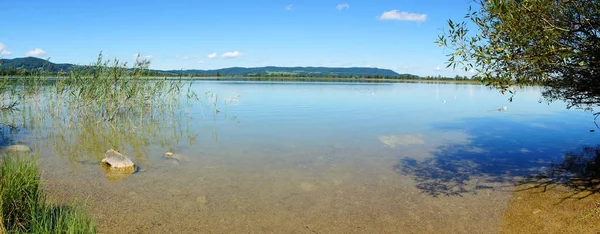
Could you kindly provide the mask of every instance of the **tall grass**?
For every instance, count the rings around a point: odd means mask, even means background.
[[[178,140],[188,129],[184,129],[177,124],[182,118],[181,105],[181,99],[194,100],[199,100],[196,94],[190,91],[190,84],[181,80],[149,79],[143,76],[148,69],[149,61],[138,58],[132,66],[115,59],[106,61],[100,53],[95,64],[88,66],[72,69],[66,77],[57,80],[51,91],[46,113],[50,115],[47,122],[51,123],[53,129],[68,129],[68,131],[53,131],[54,135],[50,139],[56,139],[54,148],[58,151],[58,155],[81,155],[89,158],[80,158],[76,161],[93,161],[99,159],[107,149],[131,150],[139,164],[149,156],[148,147],[154,143],[160,143],[165,146],[172,140]]]
[[[2,80],[0,80],[0,101],[4,100],[7,104],[18,104],[14,107],[18,112],[0,111],[0,123],[12,126],[21,126],[32,131],[37,139],[44,139],[56,150],[58,155],[71,161],[92,162],[98,161],[109,148],[118,149],[134,156],[138,163],[143,163],[149,156],[148,146],[157,145],[167,148],[186,138],[191,142],[197,134],[195,129],[186,128],[184,121],[190,121],[191,117],[182,112],[182,106],[201,99],[191,89],[191,82],[178,79],[158,79],[145,77],[149,66],[149,61],[138,58],[132,65],[117,59],[105,59],[101,52],[95,63],[85,66],[75,66],[67,74],[51,77],[42,72],[12,80],[13,84],[7,85],[6,91],[2,92]]]
[[[42,184],[37,166],[34,160],[12,155],[8,156],[4,155],[0,164],[0,214],[2,218],[0,228],[3,233],[95,233],[95,224],[82,207],[74,206],[54,206],[46,203],[46,199],[43,193]]]
[[[139,59],[131,66],[118,60],[105,60],[100,53],[96,62],[88,66],[75,67],[65,76],[49,77],[47,73],[41,73],[15,79],[8,77],[0,78],[0,125],[17,126],[30,130],[36,139],[42,139],[51,145],[59,156],[71,161],[81,161],[96,162],[107,149],[132,150],[138,164],[143,162],[149,156],[149,147],[157,142],[164,146],[172,145],[176,141],[188,136],[191,143],[195,134],[190,132],[189,126],[182,125],[181,119],[186,119],[180,108],[187,102],[181,101],[200,100],[182,80],[148,79],[143,76],[150,62]],[[84,209],[78,206],[55,206],[47,204],[43,191],[38,170],[34,160],[17,157],[2,157],[0,164],[0,233],[95,233],[95,225]]]
[[[153,109],[148,107],[165,107],[177,100],[185,84],[180,81],[154,80],[146,79],[142,76],[149,66],[149,61],[138,58],[132,67],[116,59],[112,60],[104,60],[101,52],[95,64],[83,67],[76,67],[70,71],[68,76],[62,79],[58,79],[55,84],[56,92],[66,103],[70,110],[79,117],[91,118],[111,122],[118,122],[122,120],[145,116],[152,113]],[[165,110],[161,108],[157,110]]]

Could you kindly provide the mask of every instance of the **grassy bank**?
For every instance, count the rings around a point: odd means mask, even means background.
[[[0,233],[95,233],[95,224],[88,215],[84,208],[77,206],[55,206],[47,203],[42,188],[42,184],[37,166],[34,160],[14,155],[8,156],[4,155],[0,164],[0,212],[2,220]]]

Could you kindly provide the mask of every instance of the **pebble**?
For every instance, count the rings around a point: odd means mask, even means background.
[[[138,194],[136,192],[132,191],[127,194],[130,198],[134,198],[138,197]]]
[[[310,191],[314,190],[315,186],[312,184],[308,182],[302,182],[300,185],[301,189],[305,191]]]
[[[206,198],[206,196],[198,196],[196,199],[196,203],[200,205],[206,205],[207,201]]]
[[[342,184],[342,181],[337,179],[333,179],[332,181],[333,185],[338,186]]]
[[[178,196],[183,195],[183,191],[175,189],[171,189],[167,191],[167,194],[173,196]]]

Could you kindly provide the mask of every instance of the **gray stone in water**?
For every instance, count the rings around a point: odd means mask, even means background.
[[[115,150],[111,149],[105,153],[105,157],[102,161],[102,163],[106,164],[113,170],[125,170],[123,171],[135,170],[135,165],[130,158],[122,154]]]
[[[29,146],[23,145],[10,145],[12,146],[5,147],[4,150],[10,152],[32,152],[32,150]]]

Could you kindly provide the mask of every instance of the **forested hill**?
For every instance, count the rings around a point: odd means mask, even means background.
[[[46,60],[34,57],[23,57],[25,58],[4,59],[0,59],[0,70],[7,70],[11,69],[15,70],[17,69],[31,71],[39,69],[43,69],[50,72],[67,71],[75,65],[69,64],[58,64],[52,63]]]
[[[284,67],[268,66],[266,67],[255,67],[251,68],[237,67],[209,70],[150,70],[150,75],[167,75],[202,76],[259,76],[263,75],[276,76],[312,76],[319,77],[324,76],[347,77],[408,77],[417,78],[417,76],[408,74],[399,74],[391,70],[386,69],[363,67],[336,68],[330,67]],[[47,72],[66,72],[73,67],[79,65],[67,64],[56,64],[43,59],[32,57],[24,57],[26,58],[5,59],[1,59],[0,72],[4,74],[11,73],[18,71],[32,71],[42,69]]]
[[[389,69],[370,68],[364,67],[336,68],[330,67],[284,67],[269,66],[265,67],[252,67],[254,68],[237,67],[209,70],[170,70],[164,72],[173,73],[179,73],[185,75],[209,75],[238,76],[267,75],[298,76],[331,76],[350,77],[354,76],[359,77],[371,76],[392,77],[397,77],[401,75]]]

